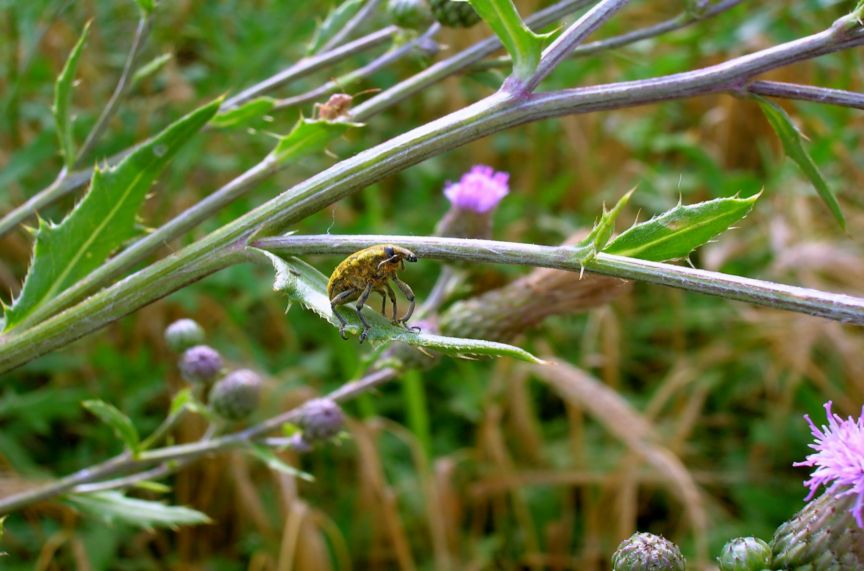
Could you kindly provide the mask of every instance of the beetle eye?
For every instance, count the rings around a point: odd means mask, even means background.
[[[388,246],[384,249],[386,256],[387,254],[388,258],[392,258],[394,255],[394,250],[392,247]]]

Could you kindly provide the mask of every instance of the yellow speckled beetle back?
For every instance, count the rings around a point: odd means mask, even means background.
[[[340,322],[340,337],[347,339],[344,330],[348,322],[339,314],[336,307],[357,300],[354,308],[364,328],[360,335],[360,343],[366,339],[370,326],[362,314],[362,308],[373,291],[379,293],[382,298],[382,314],[386,315],[386,304],[388,297],[392,304],[392,323],[404,325],[411,316],[415,307],[415,296],[410,287],[396,276],[397,269],[404,269],[404,261],[416,262],[418,258],[414,253],[404,248],[390,244],[382,244],[369,247],[352,254],[340,263],[334,270],[328,282],[327,291],[333,312]],[[389,283],[390,279],[400,290],[411,304],[403,317],[397,319],[397,310],[395,294]]]

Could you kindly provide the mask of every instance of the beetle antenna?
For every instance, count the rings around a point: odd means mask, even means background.
[[[389,263],[397,259],[398,259],[398,255],[395,255],[380,262],[379,262],[376,269],[380,270],[383,265],[387,263]]]

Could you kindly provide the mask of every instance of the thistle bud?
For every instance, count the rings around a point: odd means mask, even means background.
[[[433,15],[437,21],[446,27],[471,27],[480,21],[480,17],[471,5],[467,2],[448,0],[430,0],[430,5]]]
[[[239,369],[230,373],[216,383],[210,392],[209,399],[210,406],[215,413],[224,418],[231,421],[237,421],[245,419],[257,409],[259,402],[262,383],[260,376],[256,373],[248,369]]]
[[[399,27],[408,29],[419,30],[426,27],[432,23],[433,18],[429,7],[425,0],[389,0],[387,7],[387,12],[392,22]]]
[[[223,360],[218,351],[206,345],[198,345],[185,350],[180,359],[179,366],[182,375],[185,380],[191,383],[208,383],[216,377],[223,367]]]
[[[831,411],[832,403],[828,402],[825,407],[828,424],[819,427],[805,414],[816,442],[809,446],[817,452],[807,456],[806,460],[793,465],[816,468],[805,484],[809,488],[808,503],[798,514],[778,528],[771,543],[774,568],[806,568],[814,571],[864,568],[864,532],[862,528],[862,509],[864,505],[864,465],[861,461],[864,450],[864,412],[856,419],[851,417],[844,419]],[[821,487],[826,490],[817,500],[809,501]]]
[[[636,533],[629,538],[621,542],[613,555],[612,561],[613,571],[685,571],[686,562],[678,547],[670,541],[660,536],[648,533]]]
[[[165,330],[165,339],[170,349],[178,353],[196,345],[200,345],[204,340],[204,331],[198,323],[192,319],[185,318],[176,321],[170,324]]]
[[[726,543],[722,550],[718,561],[721,571],[760,571],[771,567],[771,548],[765,541],[752,537],[743,537],[733,539]]]
[[[342,430],[344,423],[344,416],[340,406],[330,399],[322,398],[309,401],[303,405],[300,418],[297,424],[302,430],[302,439],[310,445],[317,441],[326,440],[336,436]]]
[[[465,238],[490,238],[492,233],[492,213],[499,203],[509,192],[509,174],[505,172],[496,172],[490,166],[476,165],[461,177],[458,183],[447,182],[443,191],[451,206],[449,210],[437,225],[435,234],[442,236]]]

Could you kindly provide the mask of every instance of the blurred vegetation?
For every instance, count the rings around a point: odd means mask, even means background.
[[[148,533],[84,518],[63,503],[41,503],[7,518],[3,569],[604,569],[617,543],[636,529],[665,534],[693,556],[695,536],[707,539],[712,556],[733,536],[765,537],[803,505],[805,472],[790,465],[806,455],[809,433],[801,413],[822,419],[821,404],[831,399],[840,414],[855,413],[864,400],[864,336],[859,329],[815,318],[639,284],[609,305],[586,314],[554,318],[516,342],[527,349],[581,367],[618,393],[659,435],[657,445],[681,459],[698,488],[697,506],[684,504],[675,483],[621,443],[601,408],[566,399],[524,367],[508,361],[444,361],[349,405],[351,439],[293,460],[317,478],[314,483],[295,481],[235,452],[202,460],[171,478],[170,501],[205,511],[214,524]],[[783,158],[779,143],[754,102],[723,95],[521,126],[419,164],[326,209],[292,228],[299,232],[430,234],[447,207],[441,187],[477,162],[510,172],[512,192],[497,211],[495,238],[555,245],[591,224],[603,205],[639,185],[621,227],[676,204],[765,191],[746,222],[691,257],[697,267],[858,295],[864,294],[864,211],[864,120],[858,110],[803,103],[783,104],[809,138],[810,151],[838,195],[851,231],[842,236],[796,165]],[[0,494],[86,467],[119,451],[116,439],[78,404],[89,398],[102,398],[129,414],[144,433],[156,427],[182,382],[161,334],[179,316],[197,319],[229,361],[266,374],[268,396],[262,418],[334,388],[363,372],[366,347],[342,341],[332,327],[272,294],[272,275],[260,267],[236,266],[196,283],[96,333],[4,376],[0,393]],[[85,21],[94,19],[73,99],[78,141],[86,135],[115,86],[138,15],[134,2],[3,1],[0,48],[0,208],[8,210],[51,182],[61,166],[50,111],[54,80]],[[105,157],[143,139],[202,102],[257,82],[299,58],[323,11],[315,2],[162,2],[142,61],[173,54],[161,72],[137,84],[97,150]],[[826,0],[791,2],[747,1],[727,14],[656,40],[564,63],[543,88],[558,88],[645,77],[695,68],[823,30],[855,3]],[[147,204],[143,224],[155,227],[258,161],[274,144],[267,132],[286,132],[298,115],[283,112],[259,131],[209,132],[180,151]],[[381,115],[330,148],[343,158],[490,93],[503,79],[498,72],[478,71],[449,79]],[[858,49],[794,65],[769,75],[773,79],[862,91],[862,56]],[[280,172],[183,240],[185,244],[334,162],[324,153]],[[0,240],[0,280],[5,300],[20,287],[30,256],[30,236],[23,229]],[[594,36],[604,37],[675,16],[683,3],[635,2]],[[490,266],[474,268],[466,296],[505,284],[528,270]],[[355,90],[388,87],[423,67],[418,59],[383,70]],[[422,260],[403,274],[423,300],[441,267]],[[480,25],[468,32],[443,32],[444,57],[489,33]],[[369,59],[359,57],[291,86],[298,94]],[[57,221],[75,202],[71,197],[39,214]],[[202,426],[193,419],[177,431],[179,441],[197,437]],[[694,529],[689,515],[695,508],[707,514],[706,529]],[[310,259],[327,275],[339,259]],[[518,2],[523,15],[545,4],[536,0]]]

